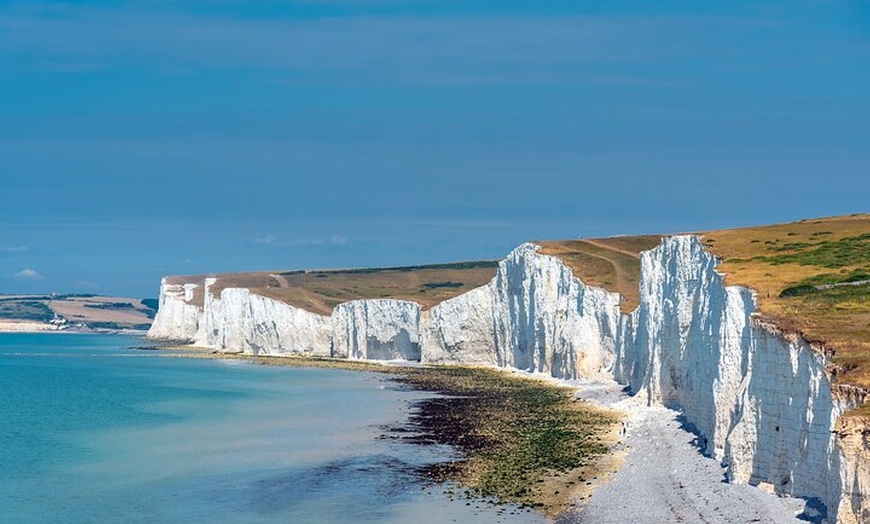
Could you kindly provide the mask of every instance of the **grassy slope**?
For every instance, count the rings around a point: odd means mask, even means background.
[[[319,314],[328,315],[337,304],[356,299],[389,298],[416,301],[427,310],[441,302],[486,284],[494,277],[498,266],[493,260],[424,266],[365,269],[235,273],[211,275],[218,280],[210,289],[218,297],[223,289],[234,287],[248,288],[253,292]],[[659,243],[661,236],[635,236],[599,239],[536,242],[542,246],[542,253],[557,256],[573,269],[575,275],[588,284],[602,287],[623,294],[622,310],[627,313],[638,305],[639,252],[653,248]],[[168,277],[169,284],[201,283],[206,275]],[[199,288],[190,303],[202,306],[202,294]]]
[[[87,295],[36,295],[6,296],[0,295],[0,319],[47,323],[53,319],[56,314],[72,324],[82,323],[92,327],[113,329],[126,328],[147,329],[155,312],[136,299]]]
[[[699,233],[708,249],[723,262],[717,269],[725,275],[726,284],[746,286],[756,290],[761,317],[788,332],[800,333],[809,340],[822,343],[831,354],[838,382],[870,388],[870,281],[870,255],[870,214],[806,220],[791,223]],[[581,280],[624,295],[623,313],[637,306],[639,264],[636,257],[639,252],[654,247],[660,239],[657,235],[600,239],[537,242],[542,246],[541,252],[561,258]]]
[[[552,241],[535,242],[542,247],[540,253],[557,257],[572,269],[574,275],[587,284],[604,288],[610,291],[619,293],[624,297],[620,305],[623,313],[628,313],[637,307],[639,299],[639,276],[640,268],[638,255],[642,251],[649,250],[659,244],[661,236],[651,235],[647,236],[619,237],[600,239]]]
[[[800,333],[809,340],[822,343],[833,356],[832,360],[838,371],[836,381],[870,388],[870,284],[859,283],[870,278],[870,214],[861,214],[801,221],[792,223],[703,233],[704,242],[713,253],[724,262],[717,268],[726,275],[726,284],[747,286],[757,291],[761,317],[787,331]],[[859,285],[841,285],[826,289],[818,289],[814,286],[849,283],[850,281]]]
[[[328,316],[337,304],[351,300],[360,299],[389,298],[415,301],[427,308],[487,283],[494,277],[498,264],[494,260],[410,267],[313,271],[261,272],[220,275],[211,291],[217,295],[227,287],[247,287],[255,293],[282,301],[290,305]]]

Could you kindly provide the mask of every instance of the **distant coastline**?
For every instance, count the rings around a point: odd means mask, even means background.
[[[120,329],[95,328],[84,326],[71,326],[46,323],[0,319],[0,334],[5,333],[57,333],[76,334],[145,335],[148,329],[132,329],[128,328]]]
[[[25,333],[42,333],[53,332],[76,333],[138,334],[148,330],[156,313],[157,303],[156,299],[145,299],[104,296],[93,294],[59,294],[54,293],[39,295],[0,295],[0,332]]]
[[[0,333],[4,332],[17,333],[65,332],[69,330],[55,324],[51,324],[38,322],[34,322],[10,320],[0,320]]]

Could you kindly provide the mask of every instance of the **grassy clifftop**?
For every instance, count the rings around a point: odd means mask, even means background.
[[[497,261],[473,261],[445,264],[383,268],[328,270],[306,270],[275,272],[256,272],[216,275],[217,281],[211,288],[212,294],[219,296],[223,289],[234,287],[248,288],[253,292],[316,313],[327,315],[340,303],[358,299],[388,298],[414,301],[427,308],[488,283],[495,275],[498,265]],[[186,283],[185,277],[174,277],[171,283]],[[189,278],[191,282],[202,282],[203,276]]]
[[[640,267],[639,256],[640,252],[651,249],[658,245],[662,237],[657,235],[618,237],[598,239],[549,241],[535,242],[542,247],[540,253],[557,257],[572,269],[574,275],[586,284],[604,288],[610,291],[620,293],[623,298],[620,306],[623,313],[628,313],[638,306],[639,300],[639,279]]]
[[[746,286],[756,291],[762,318],[788,332],[799,333],[809,340],[823,344],[832,357],[839,382],[870,388],[870,213],[845,216],[803,220],[791,223],[696,233],[701,236],[706,247],[723,262],[717,269],[725,275],[726,284]],[[623,295],[622,311],[627,313],[638,305],[639,252],[655,247],[660,240],[660,236],[635,236],[600,239],[538,242],[542,247],[542,253],[558,257],[571,267],[575,275],[585,282]]]
[[[837,381],[870,388],[870,214],[857,214],[848,216],[806,220],[791,223],[702,233],[704,243],[722,262],[718,269],[723,273],[727,284],[748,286],[756,291],[762,317],[787,331],[800,333],[809,340],[824,344],[838,369]]]

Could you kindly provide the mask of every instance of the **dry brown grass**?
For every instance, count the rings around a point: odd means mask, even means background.
[[[97,322],[102,323],[113,323],[125,326],[132,326],[150,324],[151,320],[142,310],[143,306],[138,300],[126,298],[98,296],[99,297],[72,297],[56,300],[51,300],[48,304],[51,309],[59,315],[71,322],[80,322],[88,324]],[[120,306],[125,303],[129,306]]]
[[[214,275],[176,275],[165,277],[166,283],[172,285],[197,284],[198,288],[195,288],[192,299],[187,303],[203,308],[204,300],[203,280],[209,276],[216,276]]]
[[[745,286],[756,290],[761,318],[788,332],[797,333],[823,346],[831,357],[836,382],[870,388],[870,286],[846,286],[822,292],[810,289],[811,293],[793,296],[780,296],[788,288],[843,281],[857,271],[870,271],[870,256],[866,256],[870,239],[861,241],[860,236],[870,234],[870,214],[804,220],[791,223],[698,233],[709,250],[723,261],[717,269],[725,275],[726,284]],[[623,294],[622,311],[628,312],[637,306],[639,267],[637,253],[654,247],[660,241],[657,235],[600,239],[537,242],[542,246],[542,253],[560,257],[583,282]]]
[[[622,295],[623,299],[620,306],[623,313],[628,313],[638,306],[639,300],[639,252],[654,248],[660,241],[662,236],[635,236],[598,239],[551,241],[540,241],[535,243],[541,246],[540,253],[557,257],[572,269],[574,275],[586,284],[597,286]]]
[[[111,329],[124,329],[128,328],[143,329],[151,323],[149,313],[154,314],[137,299],[118,297],[83,295],[1,295],[0,300],[0,318],[10,320],[24,320],[39,323],[48,323],[56,315],[73,324],[85,324],[92,327]]]
[[[756,290],[762,317],[787,331],[800,333],[809,340],[822,343],[833,356],[832,360],[837,369],[837,382],[870,388],[870,298],[865,287],[841,288],[842,293],[819,293],[802,296],[780,297],[781,291],[811,279],[826,275],[836,278],[870,266],[870,260],[860,255],[856,258],[843,257],[841,263],[811,254],[824,244],[834,246],[846,239],[870,233],[870,214],[806,220],[785,224],[707,232],[702,234],[705,244],[723,262],[718,268],[729,285],[743,285]]]
[[[385,298],[415,301],[426,309],[488,283],[496,275],[497,261],[478,261],[423,266],[390,268],[239,273],[214,275],[217,279],[210,292],[218,297],[225,288],[248,288],[254,293],[281,301],[296,307],[328,316],[336,305],[351,300]],[[202,282],[203,276],[189,277],[173,277],[170,283]]]
[[[842,281],[857,271],[870,271],[870,257],[866,256],[869,241],[860,240],[861,235],[870,234],[870,214],[855,215],[806,220],[791,223],[698,233],[709,250],[723,262],[717,269],[725,275],[726,284],[745,286],[756,290],[761,318],[788,332],[797,333],[823,346],[831,355],[836,381],[870,389],[870,286],[846,286],[826,291],[794,296],[780,296],[784,290],[798,286]],[[583,282],[623,294],[622,312],[630,312],[638,303],[639,252],[653,248],[661,240],[657,235],[600,239],[537,242],[542,246],[542,253],[560,257]]]

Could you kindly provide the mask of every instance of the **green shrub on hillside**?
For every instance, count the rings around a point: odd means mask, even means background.
[[[802,265],[811,265],[832,268],[839,268],[863,263],[870,260],[870,233],[852,237],[848,237],[835,241],[825,241],[815,244],[798,243],[794,244],[788,244],[774,249],[777,251],[798,249],[800,251],[793,253],[787,253],[764,257],[757,257],[758,260],[765,261],[775,264],[781,264],[794,263]]]

